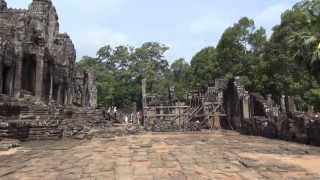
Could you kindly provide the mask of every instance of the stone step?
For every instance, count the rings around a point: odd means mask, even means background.
[[[0,137],[2,138],[6,138],[13,137],[13,135],[9,133],[0,133]]]
[[[9,133],[9,129],[0,129],[0,134],[2,134]]]

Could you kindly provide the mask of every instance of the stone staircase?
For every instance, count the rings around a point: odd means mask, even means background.
[[[91,109],[75,107],[65,107],[59,106],[53,103],[50,106],[38,103],[31,98],[21,99],[9,98],[0,96],[0,118],[0,138],[10,138],[22,140],[56,140],[65,137],[80,136],[88,134],[91,129],[96,128],[104,128],[111,127],[112,123],[104,118],[102,110]]]
[[[62,134],[61,130],[59,128],[60,118],[49,112],[49,107],[45,105],[36,102],[34,99],[30,98],[18,99],[1,95],[0,98],[0,113],[1,117],[0,124],[0,137],[5,138],[11,138],[23,140],[37,140],[41,139],[46,140],[58,139],[61,138]]]

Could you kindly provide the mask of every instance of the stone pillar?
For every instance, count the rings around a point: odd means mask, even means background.
[[[314,106],[310,105],[308,105],[308,113],[310,113],[310,114],[314,113]]]
[[[43,52],[37,54],[36,57],[36,80],[35,85],[36,83],[35,90],[35,94],[37,101],[41,101],[42,95],[43,83],[43,79],[44,63],[44,51],[41,51]]]
[[[287,112],[286,107],[286,97],[287,96],[283,95],[281,97],[281,111],[282,113],[286,113]]]
[[[144,108],[146,105],[146,79],[143,79],[142,82],[142,99],[143,97],[142,102]]]
[[[69,87],[67,87],[66,89],[65,87],[65,92],[64,105],[69,105]]]
[[[49,101],[51,104],[53,97],[53,78],[52,67],[48,67],[51,69],[49,69],[50,73],[50,84],[49,97]]]
[[[69,91],[68,96],[68,105],[72,105],[73,99],[73,88],[71,84],[68,89],[68,93]]]
[[[0,53],[0,94],[2,94],[3,90],[3,63],[2,58]]]
[[[59,84],[58,86],[57,97],[57,103],[60,105],[62,105],[63,102],[61,101],[62,99],[61,95],[62,93],[62,85]]]
[[[213,123],[211,129],[213,129],[213,128],[217,130],[217,129],[221,129],[222,127],[221,128],[220,113],[219,112],[215,112],[212,119],[213,119]]]
[[[7,85],[6,85],[8,88],[9,92],[9,96],[14,96],[14,79],[15,69],[12,67],[10,67],[8,78],[7,83],[6,81]]]
[[[272,106],[273,102],[272,104],[273,99],[272,101],[272,96],[273,95],[269,94],[267,96],[267,102],[268,106]]]
[[[286,101],[288,101],[287,106],[287,111],[292,113],[296,112],[296,108],[294,100],[294,97],[288,96],[288,100]]]
[[[145,77],[142,81],[141,89],[142,93],[142,108],[144,120],[143,119],[144,123],[144,127],[147,128],[147,118],[146,120],[147,114],[145,113],[147,113],[146,109],[145,109],[147,105],[146,100],[146,81]]]
[[[87,74],[83,74],[85,84],[83,86],[82,92],[81,103],[83,107],[87,107],[87,100],[88,92],[87,94],[88,84],[88,79],[86,75]]]
[[[250,115],[250,96],[247,91],[246,93],[245,91],[243,98],[242,103],[243,119],[246,120],[250,119],[251,118]]]
[[[22,74],[22,68],[23,54],[19,54],[17,59],[15,72],[14,89],[14,95],[17,99],[18,98],[21,96],[21,90]]]

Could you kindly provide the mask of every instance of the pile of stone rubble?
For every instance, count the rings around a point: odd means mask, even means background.
[[[101,129],[109,127],[112,125],[110,121],[105,120],[101,110],[92,109],[75,107],[60,107],[53,105],[47,105],[36,103],[36,101],[28,98],[18,100],[11,98],[6,101],[1,101],[0,108],[0,138],[11,138],[23,140],[55,140],[64,137],[84,137],[89,133],[91,129]]]

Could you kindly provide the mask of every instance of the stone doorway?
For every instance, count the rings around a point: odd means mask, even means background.
[[[24,92],[24,94],[35,95],[36,76],[36,59],[35,55],[25,55],[23,59],[22,74],[22,88]]]
[[[2,94],[10,95],[11,84],[11,80],[10,75],[11,70],[9,66],[3,66],[2,77],[3,78],[2,85]]]

